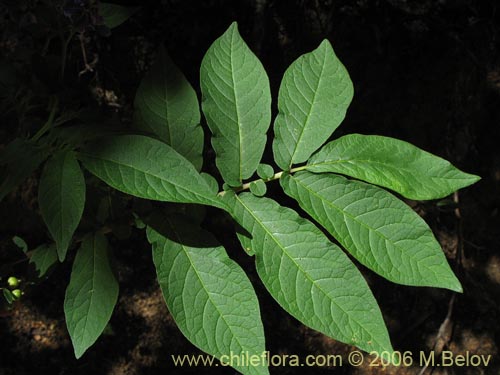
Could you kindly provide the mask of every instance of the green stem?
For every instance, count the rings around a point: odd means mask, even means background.
[[[257,179],[244,184],[239,187],[235,188],[234,187],[234,192],[238,193],[239,192],[244,191],[249,189],[251,184],[257,181],[261,180],[266,183],[269,182],[279,179],[285,171],[281,171],[279,172],[274,174],[271,178],[267,179]],[[306,166],[301,166],[299,167],[293,168],[288,171],[288,173],[293,173],[306,169]],[[218,192],[218,196],[223,196],[225,193],[225,191]]]

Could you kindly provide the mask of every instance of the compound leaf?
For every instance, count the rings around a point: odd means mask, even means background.
[[[460,171],[447,161],[423,150],[409,143],[389,137],[371,135],[351,134],[342,137],[327,144],[307,162],[307,170],[317,173],[334,172],[346,175],[391,189],[409,199],[421,200],[436,199],[444,197],[459,189],[470,185],[478,181],[480,177]]]
[[[242,180],[250,177],[255,171],[261,159],[267,139],[266,133],[270,125],[271,113],[271,97],[268,77],[261,63],[245,43],[238,32],[237,24],[233,23],[223,35],[214,42],[207,52],[202,61],[200,73],[200,83],[203,96],[202,107],[209,127],[213,135],[212,144],[217,155],[216,163],[224,180],[231,186],[240,186]]]
[[[189,221],[178,215],[174,219],[166,218],[162,221],[162,228],[158,231],[148,228],[148,240],[152,243],[154,260],[160,285],[168,308],[182,333],[195,345],[202,350],[220,359],[229,359],[231,355],[261,355],[265,350],[265,341],[258,301],[252,286],[242,269],[228,257],[225,251],[209,233],[198,228]],[[244,374],[268,374],[268,368],[262,365],[256,367],[240,365],[234,367]]]
[[[33,250],[29,262],[34,264],[40,278],[44,276],[49,269],[56,263],[58,259],[58,255],[57,250],[55,244],[49,245],[42,245]]]
[[[273,149],[275,161],[282,169],[287,170],[294,164],[304,162],[326,141],[343,120],[353,96],[353,86],[347,71],[335,54],[331,45],[328,40],[324,40],[317,49],[300,57],[286,70],[280,87],[278,99],[278,108],[279,112],[274,124],[275,139],[273,143]]]
[[[69,284],[66,291],[64,305],[64,309],[67,327],[72,341],[76,358],[80,358],[87,349],[94,343],[104,330],[111,316],[118,297],[119,287],[111,267],[110,256],[107,241],[104,235],[97,233],[85,237],[77,253],[74,261]]]
[[[141,8],[139,7],[129,7],[121,6],[116,4],[101,2],[99,4],[99,14],[103,19],[105,27],[106,26],[110,29],[116,28],[127,20],[135,13]]]
[[[369,268],[391,281],[406,285],[440,287],[460,292],[462,291],[460,283],[453,273],[440,246],[425,221],[408,206],[388,192],[378,187],[332,174],[315,174],[308,172],[300,172],[293,175],[282,176],[281,184],[287,194],[297,200],[302,208],[331,233],[356,259]]]
[[[238,222],[252,236],[239,235],[242,245],[247,251],[255,253],[257,273],[270,293],[286,311],[306,325],[342,342],[354,345],[369,352],[392,351],[389,337],[378,305],[362,275],[341,249],[329,241],[318,228],[292,210],[281,206],[273,200],[266,198],[258,198],[246,192],[238,196],[226,191],[224,197]]]
[[[135,108],[134,116],[136,125],[140,128],[156,135],[180,154],[193,163],[196,169],[200,171],[203,161],[202,156],[204,137],[202,128],[200,124],[200,116],[199,105],[196,93],[183,74],[172,61],[163,46],[158,51],[157,60],[143,79],[137,91],[134,104]]]
[[[39,206],[43,219],[46,224],[51,235],[55,242],[59,259],[62,262],[65,258],[69,244],[82,216],[85,203],[85,194],[86,190],[84,177],[79,164],[73,152],[60,152],[54,155],[46,164],[40,180],[38,195]]]
[[[92,173],[114,188],[128,194],[147,199],[183,203],[195,203],[224,208],[224,205],[203,177],[197,172],[192,164],[168,145],[155,139],[138,135],[125,135],[101,139],[85,148],[80,155],[83,165]]]

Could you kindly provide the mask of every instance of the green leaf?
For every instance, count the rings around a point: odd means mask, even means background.
[[[213,192],[217,193],[219,188],[219,186],[217,180],[211,175],[207,173],[203,172],[201,174],[202,178],[203,177],[207,184]]]
[[[158,52],[158,58],[141,82],[136,94],[134,105],[135,109],[134,115],[136,125],[140,128],[156,135],[180,154],[193,163],[199,172],[203,162],[202,156],[204,139],[203,130],[200,124],[200,116],[199,105],[196,93],[181,71],[177,67],[169,57],[164,47],[161,47]]]
[[[294,164],[305,162],[330,136],[343,120],[353,96],[353,86],[347,71],[335,54],[331,45],[328,40],[324,40],[317,49],[300,57],[286,70],[280,87],[278,99],[278,108],[279,112],[274,124],[275,138],[273,145],[273,149],[275,161],[282,169],[287,170]]]
[[[272,178],[274,175],[274,171],[273,167],[267,164],[259,164],[257,171],[258,176],[262,179],[265,180]]]
[[[175,215],[175,219],[165,218],[162,222],[161,234],[148,227],[148,240],[152,243],[154,260],[160,285],[169,310],[182,333],[195,345],[202,350],[216,357],[236,355],[261,355],[265,350],[265,340],[257,297],[249,280],[241,268],[228,257],[223,247],[219,245],[209,233],[198,228],[189,221]],[[264,366],[233,366],[244,374],[269,374],[268,369]]]
[[[286,175],[282,177],[281,184],[287,194],[297,200],[303,209],[330,232],[356,259],[369,268],[391,281],[406,285],[440,287],[460,292],[462,291],[460,283],[451,270],[440,246],[426,222],[408,206],[388,192],[375,186],[331,174],[315,174],[308,172],[300,172],[292,176]]]
[[[55,244],[49,245],[42,245],[36,248],[31,255],[29,262],[34,264],[40,278],[44,276],[49,269],[56,263],[58,259],[58,255],[57,250]]]
[[[18,236],[14,236],[12,239],[13,243],[19,248],[24,252],[22,253],[27,253],[28,249],[28,246],[24,239]]]
[[[260,197],[265,195],[267,191],[267,188],[265,182],[262,180],[258,180],[251,182],[249,186],[250,192],[256,196],[258,196]]]
[[[141,8],[139,7],[126,7],[110,3],[99,2],[99,14],[103,17],[104,25],[111,29],[115,28],[123,23],[128,19]]]
[[[355,134],[350,134],[333,141],[326,145],[307,162],[307,170],[317,173],[334,172],[346,175],[394,190],[407,198],[417,200],[424,200],[442,198],[461,188],[468,186],[478,181],[480,177],[460,171],[447,161],[430,153],[424,151],[409,143],[389,137]]]
[[[232,186],[240,186],[243,179],[249,178],[255,171],[261,159],[267,139],[266,133],[270,125],[271,115],[271,97],[268,77],[261,63],[244,42],[238,31],[236,23],[232,23],[226,32],[212,44],[203,59],[200,72],[200,81],[203,97],[202,106],[209,128],[213,134],[212,143],[217,155],[216,163],[224,180]]]
[[[38,198],[41,214],[56,244],[59,260],[62,262],[65,258],[68,247],[72,237],[81,219],[85,203],[85,180],[77,160],[73,152],[61,152],[54,155],[46,164],[39,185]]]
[[[124,135],[99,140],[83,150],[80,156],[84,166],[92,173],[117,190],[142,198],[162,201],[205,204],[225,209],[224,205],[204,179],[195,169],[191,163],[165,143],[148,137],[137,135]]]
[[[89,347],[93,345],[105,328],[111,316],[118,297],[119,287],[111,266],[110,253],[106,238],[101,234],[97,233],[85,237],[74,261],[69,284],[66,290],[64,305],[65,319],[74,349],[76,358],[80,358]]]
[[[244,193],[238,196],[226,192],[225,198],[239,224],[249,232],[251,239],[242,234],[238,236],[245,250],[255,252],[257,271],[266,288],[284,309],[304,324],[342,342],[354,345],[363,350],[380,352],[392,350],[389,337],[378,305],[362,275],[340,248],[330,242],[322,232],[310,222],[302,218],[291,209],[279,206],[275,201],[267,198],[258,198],[248,193]]]
[[[46,158],[47,154],[43,151],[34,143],[28,140],[16,138],[1,151],[0,156],[0,187],[0,202],[9,193],[22,182],[31,175]]]
[[[2,291],[5,299],[8,304],[12,304],[16,299],[16,298],[9,289],[3,288]]]

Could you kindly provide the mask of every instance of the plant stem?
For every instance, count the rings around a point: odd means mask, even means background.
[[[258,179],[248,182],[244,184],[239,187],[234,188],[233,191],[236,193],[247,190],[249,189],[251,184],[257,181],[261,180],[266,183],[272,181],[277,180],[282,176],[285,171],[281,171],[279,172],[274,174],[271,178],[267,179]],[[299,167],[293,168],[288,171],[288,173],[293,173],[306,169],[306,166],[301,166]],[[225,191],[220,191],[217,196],[223,196],[225,193]]]

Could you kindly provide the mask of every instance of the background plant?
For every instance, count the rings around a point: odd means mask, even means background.
[[[447,163],[404,143],[385,138],[354,135],[344,137],[327,145],[310,159],[311,154],[325,142],[342,119],[352,94],[347,74],[335,57],[327,41],[316,50],[295,62],[285,75],[279,99],[280,113],[275,123],[276,138],[273,145],[276,163],[285,171],[274,174],[267,165],[259,168],[262,179],[248,185],[256,195],[264,195],[265,181],[280,178],[286,192],[297,199],[306,212],[326,228],[360,261],[391,280],[411,285],[429,285],[460,289],[429,229],[412,211],[383,190],[330,174],[336,172],[390,188],[407,197],[417,199],[439,198],[475,181],[475,177],[458,172]],[[198,105],[194,93],[162,51],[159,60],[139,89],[136,101],[138,126],[153,133],[172,148],[144,136],[124,136],[101,139],[83,148],[79,157],[87,169],[116,188],[130,194],[153,200],[207,204],[229,211],[249,233],[239,235],[246,250],[256,256],[258,272],[269,290],[284,308],[307,324],[336,338],[369,350],[391,350],[376,304],[364,281],[345,255],[316,228],[293,212],[265,198],[257,198],[246,193],[234,195],[229,188],[221,200],[217,197],[213,179],[195,171],[201,167],[201,140],[193,132],[200,134]],[[270,119],[270,98],[267,78],[260,64],[244,44],[234,25],[210,49],[202,65],[201,80],[204,97],[203,108],[211,131],[219,169],[226,183],[238,190],[257,169],[266,139],[265,135]],[[368,308],[374,332],[357,331],[355,316],[346,315],[353,323],[336,327],[313,315],[315,300],[308,306],[307,299],[291,290],[290,280],[276,279],[276,260],[294,262],[297,280],[309,270],[328,273],[333,282],[335,269],[342,273],[341,286],[350,276],[350,287],[359,289],[347,303],[348,309],[361,304]],[[54,154],[48,162],[40,184],[40,206],[43,217],[58,218],[48,212],[69,212],[68,222],[78,222],[82,206],[81,181],[78,164],[71,150],[60,154]],[[187,257],[212,241],[179,248],[177,258],[163,260],[163,249],[187,242],[190,236],[177,233],[193,224],[193,220],[173,222],[164,229],[165,218],[158,221],[144,218],[149,225],[148,237],[152,243],[160,281],[178,270],[171,267],[171,263]],[[107,246],[102,236],[84,237],[74,265],[74,273],[88,279],[104,280],[111,285],[107,263]],[[394,243],[406,240],[417,247],[423,258],[407,260],[417,262],[431,254],[436,260],[421,273],[405,272],[404,266],[397,270],[394,263],[377,262],[377,256],[396,253]],[[174,295],[164,287],[167,303],[181,329],[199,347],[217,356],[207,337],[197,339],[190,336],[188,323],[196,317],[181,316],[187,312],[176,311]],[[60,259],[64,257],[73,228],[47,222]],[[374,260],[366,253],[368,241],[363,241],[379,229],[381,217],[395,221],[382,224],[395,228],[384,234],[392,240],[388,244],[373,242]],[[232,264],[233,269],[220,274],[235,275],[235,284],[247,285],[234,290],[250,291],[244,277],[219,246],[213,246],[214,260]],[[85,349],[104,327],[110,314],[109,310],[100,317],[96,332],[72,334],[73,342]],[[44,185],[52,186],[53,179],[59,179],[55,186],[64,186],[72,200],[56,200],[43,209],[43,195],[53,200],[56,195],[45,192]],[[89,249],[94,249],[94,256],[104,260],[102,269],[94,272],[78,267],[92,256]],[[72,305],[89,301],[78,301],[81,285],[70,283],[66,300],[69,312]],[[257,332],[254,339],[245,345],[257,353],[263,350],[262,332]],[[416,163],[409,173],[399,165],[409,153]],[[95,294],[96,301],[116,302],[114,288],[110,288],[112,296]],[[241,300],[253,302],[245,311],[259,312],[254,296],[244,295]],[[234,57],[235,67],[224,72],[224,56]],[[414,190],[414,184],[404,183],[416,174],[424,187]],[[397,215],[378,215],[381,205]],[[324,292],[324,297],[333,306],[336,297]],[[175,87],[176,96],[170,98],[165,87]],[[312,243],[317,243],[318,254],[309,254]],[[146,107],[159,97],[163,99],[152,109]],[[290,254],[287,250],[298,248],[305,253]],[[429,159],[433,165],[435,174],[428,174]],[[165,103],[171,106],[168,111],[157,111]],[[283,255],[274,260],[276,245]],[[326,285],[320,287],[305,278],[322,293]],[[316,80],[318,88],[312,91],[309,85]],[[71,333],[71,320],[82,319],[70,316],[68,325]],[[403,227],[407,236],[398,238]],[[317,126],[330,124],[318,132]],[[386,150],[378,155],[371,150]],[[211,237],[203,233],[195,238]],[[256,324],[252,318],[248,330]],[[325,204],[336,207],[327,211]],[[198,144],[184,145],[198,139]],[[306,166],[292,166],[307,161]],[[354,304],[356,295],[362,302]],[[306,237],[308,246],[301,245]],[[273,231],[266,230],[272,224]]]

